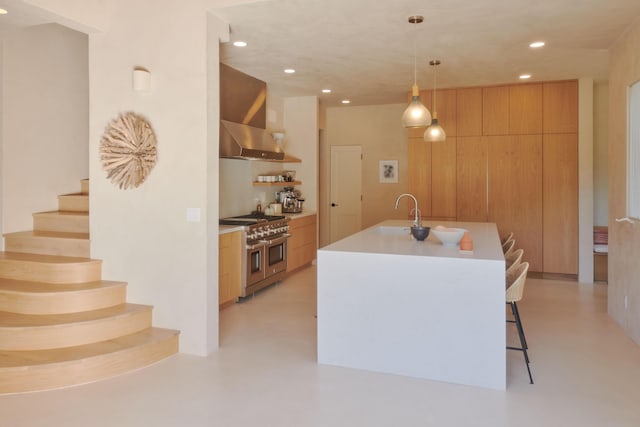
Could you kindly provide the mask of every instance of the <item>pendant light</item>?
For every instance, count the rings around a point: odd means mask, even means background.
[[[402,123],[405,128],[423,127],[428,126],[431,121],[431,115],[427,108],[421,103],[419,96],[419,89],[417,83],[416,60],[416,42],[414,36],[414,83],[412,87],[412,99],[402,116]],[[423,22],[423,16],[410,16],[407,21],[412,24],[418,24]]]
[[[428,63],[434,67],[434,76],[433,99],[433,117],[430,126],[425,130],[424,137],[424,141],[431,142],[441,142],[445,141],[446,137],[445,131],[438,123],[436,105],[436,71],[437,67],[442,62],[439,60],[433,60]]]

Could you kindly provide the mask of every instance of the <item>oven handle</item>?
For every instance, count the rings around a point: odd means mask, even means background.
[[[277,244],[283,242],[292,235],[288,234],[284,234],[272,240],[260,240],[260,243],[262,243],[266,245],[272,245]]]
[[[265,247],[266,245],[264,241],[260,241],[256,244],[248,245],[246,245],[246,249],[249,250],[253,250]]]

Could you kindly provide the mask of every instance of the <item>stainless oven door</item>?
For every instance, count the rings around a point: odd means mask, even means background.
[[[266,277],[285,271],[287,266],[287,240],[290,235],[286,234],[271,240],[264,240],[265,248]]]
[[[254,244],[248,244],[246,250],[247,258],[246,287],[250,286],[264,279],[266,271],[265,266],[265,251],[266,245],[262,242]]]

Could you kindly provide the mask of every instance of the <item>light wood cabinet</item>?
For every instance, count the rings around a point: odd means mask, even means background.
[[[447,136],[445,143],[425,143],[422,138],[425,129],[409,129],[408,134],[408,191],[417,197],[422,216],[431,219],[495,222],[502,236],[513,231],[518,246],[524,249],[531,271],[576,275],[578,268],[578,184],[577,122],[578,112],[578,81],[516,84],[491,87],[450,89],[438,91],[438,116]],[[430,109],[430,91],[424,91],[422,99]]]
[[[431,166],[431,179],[432,183],[431,196],[431,216],[434,218],[440,218],[450,220],[455,220],[456,216],[456,142],[456,138],[448,135],[444,142],[425,142],[425,144],[431,144],[431,151],[432,155]]]
[[[567,274],[578,274],[578,254],[576,249],[578,245],[578,139],[577,134],[550,134],[543,137],[543,162],[544,166],[543,181],[543,255],[543,271]]]
[[[487,137],[476,136],[474,137],[457,137],[457,158],[456,165],[457,169],[456,184],[456,196],[457,200],[456,207],[456,215],[458,221],[483,222],[487,222]]]
[[[578,133],[578,81],[565,81],[563,82],[552,82],[543,84],[543,125],[544,133]]]
[[[542,135],[524,135],[522,136],[497,136],[488,138],[488,221],[497,223],[501,238],[513,231],[518,248],[523,248],[532,271],[542,271],[542,142]]]
[[[409,181],[408,185],[409,193],[413,194],[418,200],[420,213],[422,217],[431,217],[431,191],[432,187],[431,174],[431,143],[424,142],[422,136],[418,137],[410,137],[408,140],[408,171]],[[409,212],[407,216],[412,216]]]
[[[242,268],[242,260],[244,256],[242,252],[242,245],[243,233],[238,231],[229,233],[221,234],[219,238],[219,307],[223,308],[231,304],[235,303],[241,294]]]
[[[509,86],[500,86],[498,87],[491,87],[483,88],[482,110],[483,128],[483,135],[507,135],[509,132]]]
[[[541,84],[529,84],[525,85],[515,85],[509,87],[509,135],[534,134],[538,134],[542,133],[542,114],[543,92]]]
[[[483,98],[482,93],[482,88],[457,89],[457,137],[468,136],[478,136],[482,135],[483,122],[482,107]]]
[[[317,246],[316,228],[317,219],[316,215],[310,215],[299,218],[293,219],[289,221],[289,230],[290,238],[288,239],[287,258],[287,271],[291,272],[311,263],[316,258]]]

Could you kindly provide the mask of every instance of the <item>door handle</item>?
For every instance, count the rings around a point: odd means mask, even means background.
[[[335,203],[331,203],[331,207],[336,207],[339,206]]]

